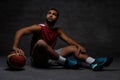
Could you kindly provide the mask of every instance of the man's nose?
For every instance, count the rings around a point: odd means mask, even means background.
[[[52,17],[52,14],[50,14],[50,17]]]

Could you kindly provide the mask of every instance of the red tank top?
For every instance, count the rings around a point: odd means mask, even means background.
[[[45,41],[50,47],[51,45],[51,48],[54,48],[55,45],[57,40],[58,35],[57,30],[57,28],[51,29],[43,24],[40,24],[41,28],[40,32],[38,33],[34,33],[33,36],[31,46],[32,49],[34,45],[38,40],[40,40],[41,39]]]
[[[40,39],[44,40],[47,44],[53,48],[55,46],[57,39],[58,33],[57,32],[57,28],[51,29],[50,28],[45,26],[46,25],[40,25],[41,27],[40,36],[39,34],[39,39]]]

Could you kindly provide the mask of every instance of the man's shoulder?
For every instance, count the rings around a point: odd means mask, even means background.
[[[45,24],[37,24],[40,26],[45,27]]]
[[[55,28],[58,30],[62,30],[62,28],[58,27]]]
[[[59,27],[55,27],[54,30],[58,31],[58,30],[62,29]]]

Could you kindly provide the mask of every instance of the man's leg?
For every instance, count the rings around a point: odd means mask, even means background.
[[[74,46],[68,46],[63,48],[62,47],[61,56],[65,56],[63,57],[70,55],[71,54],[72,55],[77,59],[83,60],[84,61],[89,57],[86,53],[82,54],[83,53],[78,53],[77,48]]]
[[[55,60],[58,60],[59,59],[59,55],[55,53],[53,49],[44,41],[42,40],[38,40],[34,46],[33,49],[32,53],[33,63],[34,64],[37,66],[39,66],[43,67],[47,65],[48,65],[48,59],[51,58]]]
[[[71,67],[76,65],[76,63],[71,62],[73,61],[67,60],[65,60],[67,59],[57,54],[46,42],[42,40],[38,40],[35,45],[32,52],[33,62],[39,66],[39,65],[43,67],[44,67],[45,64],[45,67],[48,63],[48,59],[52,59],[56,60],[60,63],[64,65],[66,64],[67,65]],[[67,64],[69,63],[72,65]]]
[[[105,58],[107,57],[102,58],[98,58],[96,59],[91,57],[86,53],[82,53],[80,52],[79,54],[76,47],[74,46],[66,46],[68,47],[64,47],[62,50],[61,54],[62,56],[66,56],[70,54],[73,54],[75,58],[79,60],[79,59],[84,61],[90,64],[92,69],[94,70],[98,70],[102,69],[102,68],[110,65],[113,59],[111,58]]]

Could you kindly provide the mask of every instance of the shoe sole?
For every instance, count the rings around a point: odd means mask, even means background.
[[[103,69],[103,66],[101,65],[94,67],[95,68],[91,70],[95,71],[99,71]]]

